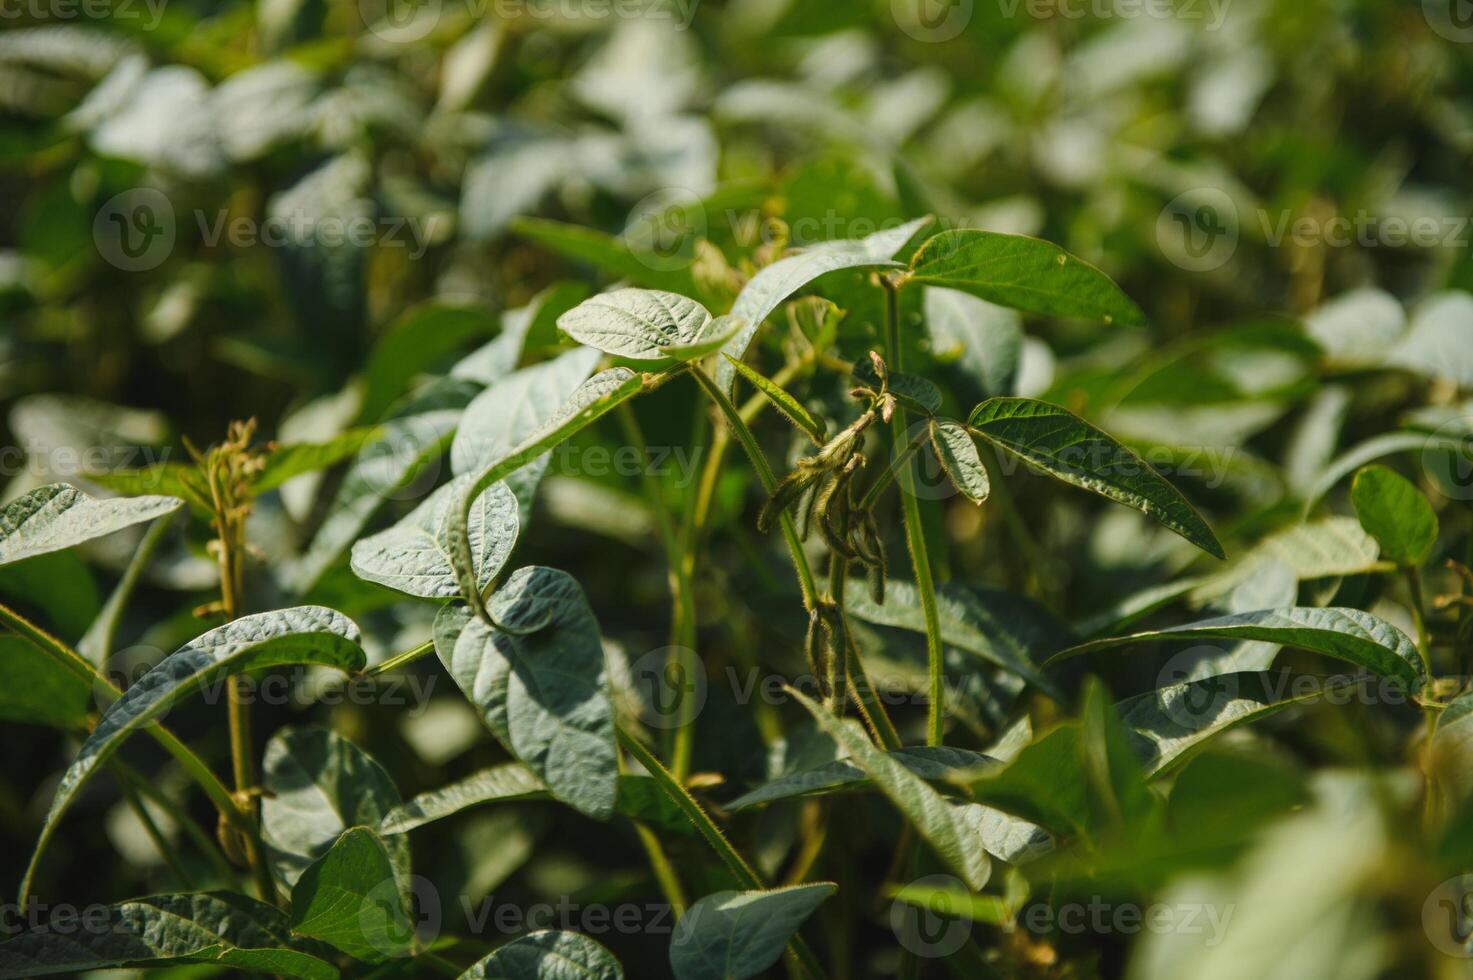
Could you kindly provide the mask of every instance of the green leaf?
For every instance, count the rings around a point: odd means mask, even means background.
[[[818,445],[822,446],[826,442],[825,425],[783,388],[742,361],[733,358],[728,354],[722,355],[740,375],[761,392],[785,418],[804,432]]]
[[[936,384],[923,376],[902,372],[888,371],[888,389],[905,408],[922,416],[932,416],[939,412],[943,403],[942,392]],[[852,373],[857,381],[877,391],[881,386],[881,380],[870,358],[861,358],[854,362]]]
[[[825,242],[779,260],[763,268],[745,285],[735,301],[730,313],[744,321],[744,326],[722,350],[728,357],[741,361],[761,325],[787,298],[822,275],[839,270],[866,267],[898,268],[892,257],[933,220],[927,216],[894,228],[879,231],[862,239]],[[735,370],[724,357],[717,365],[716,383],[729,396],[735,380]]]
[[[979,891],[986,885],[991,869],[990,862],[969,819],[955,806],[947,801],[903,764],[876,747],[855,721],[839,719],[800,692],[793,691],[792,696],[800,702],[849,756],[851,761],[866,774],[914,826],[919,834],[968,886]]]
[[[416,375],[431,368],[475,338],[491,335],[496,319],[491,310],[475,305],[453,305],[440,300],[431,300],[407,311],[392,324],[374,346],[364,369],[364,392],[359,414],[360,419],[370,421],[378,420],[386,408],[406,391]]]
[[[378,827],[380,834],[391,835],[401,834],[483,803],[540,799],[550,796],[546,784],[522,763],[508,762],[481,770],[464,779],[418,795],[403,805],[396,807],[384,816]]]
[[[964,426],[952,420],[932,419],[929,424],[930,439],[938,460],[958,490],[979,506],[987,499],[990,489],[988,473],[978,453],[972,436]]]
[[[545,784],[524,764],[513,762],[490,767],[459,781],[419,795],[386,815],[378,828],[381,835],[401,834],[485,803],[556,799]],[[693,830],[682,813],[673,805],[651,777],[622,774],[617,777],[616,812],[670,832],[688,835]]]
[[[1115,705],[1123,723],[1135,736],[1136,748],[1146,762],[1148,776],[1154,778],[1175,772],[1219,734],[1350,687],[1354,682],[1344,679],[1331,683],[1316,683],[1311,693],[1289,694],[1293,684],[1290,675],[1280,672],[1235,672],[1172,685],[1131,697]]]
[[[467,406],[480,389],[474,382],[461,379],[440,379],[397,405],[390,419],[380,427],[381,435],[367,443],[348,470],[322,524],[306,553],[291,570],[290,577],[300,592],[308,592],[362,534],[364,528],[386,500],[399,496],[444,453]]]
[[[266,458],[264,468],[252,481],[252,490],[258,494],[280,486],[296,476],[328,468],[360,452],[365,444],[383,434],[379,427],[352,428],[324,442],[316,443],[289,443],[276,446]]]
[[[267,744],[264,756],[261,831],[275,874],[289,886],[296,883],[307,866],[324,855],[345,830],[354,826],[377,826],[401,801],[390,775],[371,757],[351,741],[325,728],[281,728]],[[391,860],[401,882],[409,877],[410,857],[407,842],[400,837],[387,845]]]
[[[969,782],[967,787],[973,798],[1060,834],[1087,838],[1091,822],[1089,783],[1081,763],[1082,730],[1077,722],[1065,722],[1024,747],[1005,765],[985,770]]]
[[[525,306],[504,312],[501,317],[501,331],[498,336],[455,363],[450,370],[451,376],[471,379],[488,386],[501,380],[515,371],[526,350],[552,346],[556,341],[556,319],[588,296],[590,289],[582,282],[562,282],[549,287],[536,295]]]
[[[950,230],[929,239],[912,258],[908,281],[961,290],[993,303],[1032,313],[1092,319],[1128,326],[1144,325],[1145,319],[1138,306],[1103,272],[1049,242],[1029,237],[974,230]]]
[[[1351,500],[1363,528],[1377,540],[1382,558],[1403,565],[1420,566],[1429,556],[1438,534],[1438,520],[1429,502],[1415,486],[1391,469],[1380,465],[1372,465],[1359,470],[1352,484]]]
[[[937,588],[937,606],[942,642],[969,652],[1022,678],[1058,701],[1062,696],[1058,686],[1039,668],[1037,661],[1068,642],[1068,635],[1045,611],[1027,599],[1000,590],[971,588],[955,583],[941,583]],[[888,582],[884,604],[875,603],[864,582],[846,582],[845,609],[855,617],[871,623],[925,633],[926,626],[917,591],[910,581],[892,579]]]
[[[345,831],[332,845],[325,855],[304,870],[292,893],[290,915],[294,934],[320,940],[364,962],[379,962],[410,953],[415,934],[407,915],[386,843],[369,828],[359,826]]]
[[[523,635],[501,632],[459,605],[446,606],[435,619],[435,650],[455,681],[505,747],[542,779],[554,795],[590,817],[607,820],[615,808],[617,765],[614,743],[614,717],[599,627],[578,583],[561,570],[535,566],[516,570],[492,598],[491,612],[496,622],[515,630],[536,629]]]
[[[634,251],[621,241],[597,230],[545,219],[521,218],[513,221],[510,226],[515,233],[566,256],[614,273],[619,277],[640,284],[681,294],[691,294],[698,291],[689,269],[666,269],[663,257]]]
[[[365,663],[357,626],[337,611],[318,606],[302,606],[247,616],[208,631],[166,657],[122,694],[105,712],[60,781],[21,888],[26,894],[41,854],[57,828],[61,816],[96,769],[107,760],[127,736],[149,724],[173,704],[203,684],[222,676],[287,664],[320,664],[356,673]]]
[[[463,597],[478,606],[480,601],[469,535],[469,513],[471,502],[487,487],[510,476],[568,438],[643,390],[642,378],[629,370],[621,367],[603,371],[584,382],[547,420],[527,434],[517,445],[501,454],[459,492],[447,529],[449,551]]]
[[[146,496],[126,498],[96,499],[69,485],[57,483],[35,489],[0,509],[0,566],[34,556],[66,549],[174,511],[184,504],[181,499],[170,496]]]
[[[462,486],[476,478],[467,473],[438,489],[395,526],[354,544],[351,554],[351,568],[361,578],[411,595],[429,599],[449,599],[460,594],[448,551],[448,522]],[[519,527],[517,498],[505,482],[499,482],[486,489],[472,506],[469,528],[478,584],[483,592],[505,566],[518,537]]]
[[[44,725],[72,729],[82,726],[93,706],[91,686],[31,642],[18,636],[0,634],[0,662],[3,666],[6,682],[0,686],[0,720]]]
[[[599,352],[590,347],[580,347],[550,360],[515,372],[492,384],[474,400],[466,410],[451,448],[451,467],[457,475],[478,472],[516,448],[525,439],[548,421],[588,379],[599,359]],[[509,475],[508,483],[517,494],[525,518],[530,515],[533,494],[547,466],[547,460],[537,460],[521,472]]]
[[[338,969],[321,959],[295,948],[285,914],[276,908],[230,891],[187,894],[168,894],[130,900],[113,905],[57,913],[49,923],[18,934],[0,944],[0,978],[25,978],[58,973],[72,974],[118,967],[161,967],[174,964],[192,963],[313,980],[336,980]]]
[[[789,798],[824,795],[836,790],[849,790],[872,787],[863,770],[851,762],[840,759],[814,768],[786,774],[770,781],[725,805],[725,810],[736,811]],[[995,761],[987,756],[968,750],[943,746],[916,746],[893,750],[887,754],[916,775],[928,780],[946,780],[957,773]]]
[[[580,343],[604,352],[637,360],[657,360],[662,358],[661,348],[673,344],[688,344],[699,340],[713,318],[701,304],[684,296],[662,291],[631,288],[621,288],[592,297],[561,316],[558,321],[559,328]]]
[[[1147,787],[1143,767],[1131,748],[1126,731],[1109,699],[1107,689],[1095,678],[1087,678],[1081,717],[1081,763],[1091,791],[1089,795],[1093,810],[1092,825],[1140,837],[1150,830],[1157,801]]]
[[[1022,398],[992,398],[975,407],[967,424],[976,434],[1041,471],[1064,481],[1141,511],[1217,558],[1225,558],[1222,547],[1205,521],[1180,492],[1156,472],[1143,459],[1094,426],[1062,408],[1042,401]]]
[[[195,466],[179,463],[160,463],[135,469],[124,468],[86,474],[87,481],[127,497],[140,498],[152,494],[161,494],[180,498],[203,513],[207,510],[207,501],[198,498],[194,491],[186,484],[184,475],[195,472]]]
[[[726,805],[725,809],[735,811],[787,799],[874,788],[874,784],[859,767],[847,760],[837,760],[817,767],[781,776]],[[1010,862],[1018,862],[1049,846],[1048,835],[1037,826],[990,808],[976,805],[960,805],[957,812],[973,829],[982,847],[993,857]],[[954,780],[964,773],[995,761],[987,756],[967,750],[941,746],[917,746],[893,750],[887,755],[921,778],[933,781]]]
[[[624,974],[618,962],[608,950],[590,938],[574,932],[546,930],[522,937],[504,945],[460,974],[459,980],[623,980]]]
[[[779,960],[787,941],[820,904],[838,890],[834,883],[815,883],[761,891],[721,891],[704,897],[693,904],[677,924],[671,937],[669,958],[676,980],[744,980],[762,973]]]
[[[663,345],[658,349],[660,354],[680,362],[686,362],[698,360],[718,350],[741,328],[743,321],[737,317],[727,315],[713,318],[701,333],[692,340]]]
[[[935,355],[943,363],[954,363],[963,376],[975,386],[972,394],[981,398],[1014,394],[1023,351],[1024,338],[1020,314],[957,290],[927,286],[923,298],[924,317]]]
[[[964,889],[939,883],[930,883],[923,880],[897,887],[891,886],[886,893],[893,899],[930,911],[947,918],[956,918],[996,925],[1001,925],[1009,921],[1009,911],[1005,899],[995,895],[977,895]]]
[[[1170,628],[1096,640],[1061,651],[1049,659],[1048,664],[1084,654],[1143,642],[1213,638],[1261,641],[1313,651],[1372,670],[1379,675],[1395,679],[1415,692],[1423,681],[1423,669],[1416,648],[1406,636],[1390,624],[1369,613],[1349,608],[1290,607],[1218,617]]]

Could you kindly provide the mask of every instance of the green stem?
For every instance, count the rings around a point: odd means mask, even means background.
[[[1417,648],[1426,677],[1426,683],[1430,686],[1434,678],[1431,657],[1431,644],[1425,620],[1425,607],[1420,574],[1416,566],[1404,565],[1402,570],[1408,586],[1411,602],[1411,611],[1417,636]],[[1440,717],[1440,711],[1430,706],[1423,706],[1427,728],[1427,740],[1429,744],[1436,731]]]
[[[777,489],[777,480],[753,433],[736,408],[709,376],[698,365],[691,365],[690,372],[721,411],[726,420],[728,429],[746,452],[766,492],[770,495]],[[780,525],[789,549],[798,579],[805,609],[810,612],[815,608],[817,591],[814,576],[791,516],[786,511],[780,515]]]
[[[110,702],[122,696],[121,690],[69,645],[34,624],[7,606],[0,604],[0,622],[52,658]],[[199,785],[222,815],[243,834],[254,835],[257,829],[237,807],[233,796],[203,760],[159,722],[154,722],[144,729],[171,756],[180,764],[188,776]],[[23,904],[28,897],[29,880],[22,882],[20,900]],[[38,851],[47,845],[49,834],[36,844]]]
[[[940,746],[943,740],[944,697],[943,653],[935,588],[926,544],[919,499],[915,494],[912,463],[908,457],[896,476],[901,486],[904,527],[924,619],[928,664],[928,684],[927,745]],[[899,337],[898,288],[890,279],[882,277],[886,298],[885,340],[889,369],[895,372],[903,370],[903,348]],[[897,443],[907,440],[907,411],[897,404],[892,417],[892,432]]]
[[[926,429],[921,429],[909,440],[899,455],[893,459],[891,465],[881,467],[881,471],[862,497],[856,509],[862,512],[870,510],[889,486],[895,479],[898,471],[909,466],[910,461],[927,437]]]
[[[672,598],[671,644],[696,653],[697,621],[691,578],[694,563],[686,560],[690,535],[688,523],[684,533],[678,534],[658,479],[644,466],[641,470],[641,483],[655,516],[657,530],[667,558],[667,576]],[[678,713],[670,742],[671,769],[683,782],[689,774],[694,743],[694,703],[680,687],[676,691]],[[631,406],[625,402],[617,411],[626,438],[640,453],[641,458],[648,458],[647,443]]]
[[[222,883],[236,882],[237,872],[220,851],[215,839],[203,830],[181,805],[166,794],[153,782],[121,760],[115,757],[108,762],[115,774],[129,783],[145,798],[152,801],[171,816],[185,834],[192,840],[212,866]]]
[[[744,890],[760,890],[767,887],[760,876],[732,845],[700,805],[646,747],[620,725],[615,731],[619,742],[649,773],[667,796],[686,817],[711,847]],[[795,933],[788,942],[788,956],[814,977],[822,978],[824,974],[814,955],[800,935]]]
[[[196,887],[193,880],[180,863],[175,850],[164,836],[153,817],[141,799],[136,787],[118,771],[114,770],[124,799],[137,817],[161,856],[184,890],[191,891]]]
[[[379,676],[400,668],[420,659],[434,651],[434,645],[433,640],[429,640],[417,646],[387,659],[363,671],[361,676],[370,678]]]

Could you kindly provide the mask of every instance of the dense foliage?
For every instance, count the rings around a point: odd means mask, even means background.
[[[491,0],[487,3],[296,0],[30,0],[0,10],[0,398],[5,403],[0,522],[0,834],[8,883],[0,977],[137,968],[162,976],[597,978],[1134,977],[1462,977],[1473,954],[1473,200],[1473,35],[1460,0],[1162,0],[1142,3],[939,0]]]

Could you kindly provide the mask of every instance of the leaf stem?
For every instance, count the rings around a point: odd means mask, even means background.
[[[366,669],[362,672],[361,676],[369,678],[376,677],[412,663],[426,656],[434,651],[434,644],[432,638],[415,647],[400,653]]]
[[[919,500],[915,493],[912,460],[907,458],[896,474],[901,490],[904,527],[924,619],[928,666],[928,682],[927,745],[940,746],[943,740],[944,699],[943,653],[934,581],[932,576]],[[903,348],[899,337],[898,287],[889,277],[881,277],[886,299],[885,335],[886,353],[890,370],[897,372],[903,370]],[[904,406],[896,405],[892,419],[892,433],[897,444],[909,440],[907,414]]]
[[[760,876],[733,846],[700,805],[646,747],[634,736],[621,726],[616,726],[616,734],[620,743],[649,773],[667,796],[681,811],[711,847],[744,890],[760,890],[768,887]],[[794,933],[788,944],[788,955],[814,978],[821,978],[825,975],[815,956],[800,935]]]
[[[691,364],[690,372],[720,410],[727,421],[727,429],[746,452],[766,492],[770,495],[777,489],[777,480],[753,433],[736,408],[715,383],[698,365]],[[805,610],[811,611],[816,608],[817,594],[814,576],[791,516],[785,510],[780,516],[780,525],[789,549],[798,579]]]
[[[687,541],[691,536],[688,524],[683,533],[677,531],[660,484],[648,467],[641,467],[641,482],[655,516],[657,530],[666,554],[668,582],[672,598],[671,644],[696,653],[697,619],[691,580],[694,561],[687,562]],[[689,775],[694,741],[694,701],[687,697],[683,686],[677,685],[676,724],[672,731],[670,749],[671,769],[682,782]],[[647,442],[631,406],[626,402],[618,407],[619,419],[626,438],[640,453],[640,458],[647,458]],[[703,419],[704,415],[698,412],[696,417]]]
[[[122,695],[120,689],[68,644],[37,626],[4,604],[0,604],[0,622],[52,658],[111,702]],[[235,804],[235,798],[203,760],[158,721],[144,728],[166,752],[175,759],[206,794],[222,815],[243,834],[255,834],[254,826]],[[18,900],[24,906],[29,896],[29,887],[40,853],[49,842],[50,832],[43,832],[21,885]]]

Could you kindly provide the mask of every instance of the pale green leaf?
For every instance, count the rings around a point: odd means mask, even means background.
[[[0,510],[0,566],[34,556],[62,550],[174,511],[184,504],[180,498],[169,496],[148,496],[96,499],[69,485],[58,483],[38,488],[13,501]]]
[[[533,933],[507,943],[460,974],[459,980],[624,980],[624,974],[618,962],[611,953],[597,942],[579,933],[549,930]]]
[[[598,624],[577,582],[564,572],[535,566],[516,570],[492,598],[491,612],[496,622],[513,629],[537,629],[524,635],[501,632],[459,606],[446,606],[435,620],[435,650],[455,681],[505,747],[541,778],[556,797],[595,819],[609,819],[615,808],[617,765],[614,743],[614,715]]]
[[[167,656],[124,692],[105,712],[60,781],[21,888],[26,892],[38,861],[66,809],[92,774],[106,761],[128,735],[148,725],[174,703],[207,682],[231,674],[289,664],[320,664],[351,672],[361,670],[365,662],[357,626],[337,611],[317,606],[303,606],[246,616],[209,631]]]
[[[659,360],[666,357],[665,348],[695,345],[703,341],[713,320],[711,314],[699,303],[684,296],[656,290],[621,288],[592,297],[562,315],[557,325],[573,339],[600,351],[636,360]],[[735,326],[728,321],[726,328]]]
[[[129,900],[114,905],[58,911],[49,923],[21,932],[0,944],[0,978],[25,978],[58,973],[74,974],[119,967],[162,967],[173,964],[192,963],[312,980],[335,980],[339,971],[329,963],[295,947],[284,912],[237,893],[220,891],[188,894],[167,894]]]
[[[938,460],[957,489],[978,505],[987,500],[990,490],[988,473],[978,453],[973,438],[964,426],[952,420],[932,419],[929,424],[930,439]]]
[[[346,829],[355,826],[376,826],[401,800],[391,777],[376,761],[350,740],[324,728],[282,728],[267,742],[262,770],[264,792],[261,805],[261,834],[276,876],[289,886],[295,884],[307,866],[322,856]],[[389,842],[388,851],[400,881],[409,876],[410,854],[403,838]]]
[[[462,485],[475,479],[474,474],[465,474],[438,489],[395,526],[354,544],[351,554],[351,568],[361,578],[411,595],[431,599],[448,599],[460,594],[448,551],[448,522]],[[472,552],[480,590],[486,590],[504,566],[516,542],[519,530],[518,500],[506,482],[499,482],[486,489],[472,506],[469,522]]]
[[[943,861],[973,889],[980,890],[986,885],[991,869],[990,862],[970,819],[928,785],[922,778],[875,746],[856,721],[839,719],[800,692],[793,691],[792,696],[809,711],[821,726],[904,815]]]
[[[761,891],[723,891],[708,895],[695,902],[678,922],[671,937],[669,958],[676,980],[744,980],[762,973],[778,961],[789,939],[820,904],[838,890],[833,883],[814,883]]]
[[[452,562],[463,597],[476,604],[480,602],[469,532],[469,514],[471,502],[487,487],[512,475],[605,414],[644,389],[640,376],[625,368],[619,367],[600,372],[587,380],[544,422],[525,435],[519,443],[501,453],[458,493],[458,501],[453,505],[446,535]]]
[[[823,275],[839,270],[866,267],[899,268],[893,258],[920,230],[930,224],[932,219],[922,218],[897,227],[879,231],[862,239],[825,242],[779,260],[763,268],[743,287],[729,313],[744,320],[744,326],[722,350],[730,357],[740,361],[764,321],[790,296]],[[716,381],[719,387],[729,395],[735,380],[735,370],[724,358],[717,364]]]

